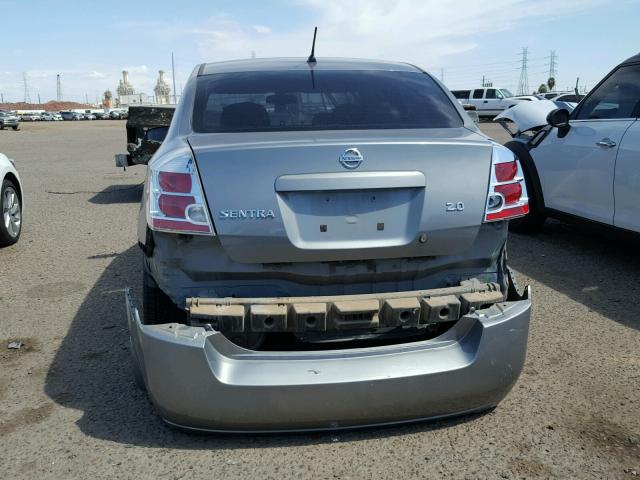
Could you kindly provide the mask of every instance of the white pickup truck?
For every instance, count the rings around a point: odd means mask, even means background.
[[[523,102],[523,100],[513,98],[513,94],[507,89],[501,88],[478,88],[469,90],[453,90],[452,93],[461,103],[475,106],[479,117],[492,117],[497,115],[506,109]]]

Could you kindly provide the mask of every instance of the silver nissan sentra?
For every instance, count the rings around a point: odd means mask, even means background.
[[[136,380],[145,388],[163,419],[169,424],[203,431],[283,431],[345,428],[443,417],[488,409],[497,405],[517,380],[525,358],[531,302],[528,286],[519,292],[508,270],[506,249],[508,220],[528,214],[528,198],[519,162],[512,152],[484,136],[447,89],[432,76],[413,65],[365,60],[288,58],[235,61],[199,65],[190,76],[164,141],[150,161],[139,218],[139,241],[144,255],[143,311],[140,315],[129,292],[126,296]]]

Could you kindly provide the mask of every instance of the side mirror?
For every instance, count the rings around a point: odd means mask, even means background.
[[[563,108],[557,108],[548,113],[546,120],[548,124],[559,129],[565,128],[569,126],[570,115],[569,111]]]

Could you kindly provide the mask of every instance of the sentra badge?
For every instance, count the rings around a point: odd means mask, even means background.
[[[275,212],[271,209],[232,209],[228,210],[219,210],[219,217],[222,219],[264,219],[275,218]]]

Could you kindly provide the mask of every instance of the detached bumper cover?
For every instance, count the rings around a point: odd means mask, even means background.
[[[139,367],[150,397],[164,420],[171,424],[198,430],[221,431],[281,431],[333,429],[411,421],[448,416],[482,410],[497,405],[509,391],[519,376],[525,359],[531,303],[528,288],[522,300],[502,303],[466,315],[444,334],[433,340],[371,348],[304,352],[260,352],[243,349],[228,341],[221,333],[179,324],[143,325],[127,291],[126,298],[134,361]]]

